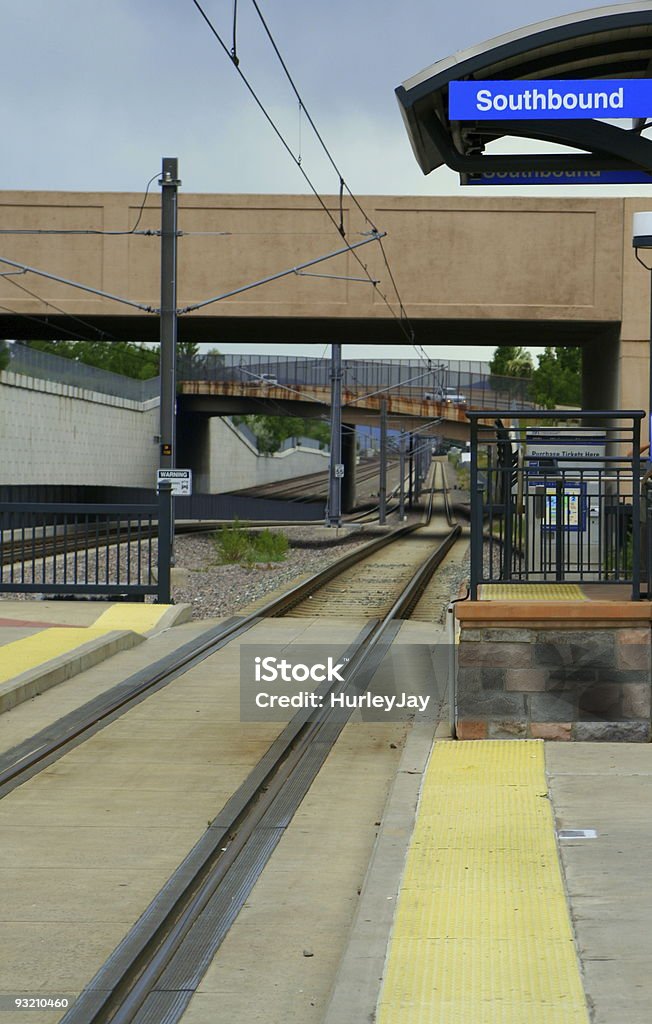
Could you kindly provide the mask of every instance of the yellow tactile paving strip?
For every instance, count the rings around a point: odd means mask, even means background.
[[[549,583],[539,583],[537,584],[483,584],[480,588],[480,600],[505,601],[523,600],[528,601],[549,601],[580,600],[584,601],[589,600],[577,584]]]
[[[130,630],[136,633],[145,633],[153,629],[172,606],[166,605],[148,605],[141,603],[119,603],[104,611],[91,627],[51,627],[29,636],[3,645],[0,650],[0,684],[67,654],[72,654],[84,644],[119,630]]]
[[[436,742],[424,782],[416,825],[405,866],[377,1015],[378,1024],[588,1024],[589,1019],[579,971],[556,846],[553,817],[547,792],[542,741]]]
[[[72,652],[94,639],[105,636],[112,630],[89,628],[52,627],[28,637],[5,644],[0,650],[0,683],[4,683],[22,674],[47,663],[58,657]]]
[[[123,603],[113,605],[102,613],[95,622],[92,628],[102,628],[106,630],[117,630],[128,629],[140,633],[145,633],[156,627],[164,616],[170,609],[170,605],[138,603]]]

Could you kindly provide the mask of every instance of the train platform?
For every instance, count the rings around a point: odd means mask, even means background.
[[[649,970],[652,942],[648,925],[652,896],[647,857],[652,835],[650,815],[652,748],[634,744],[570,744],[538,741],[430,742],[416,731],[406,747],[383,820],[347,949],[340,966],[325,1024],[374,1019],[380,1024],[584,1024],[643,1024],[649,1020],[652,986]]]
[[[290,824],[184,1014],[183,1024],[207,1024],[219,1018],[281,1024],[341,1024],[376,1019],[379,1024],[603,1024],[647,1024],[652,997],[650,917],[652,894],[646,855],[652,840],[652,752],[649,744],[501,741],[454,742],[446,738],[444,700],[428,721],[373,723],[354,715]],[[59,992],[75,997],[205,828],[209,817],[254,766],[281,726],[267,723],[239,726],[239,657],[236,643],[226,647],[53,766],[5,799],[3,823],[7,855],[1,874],[7,898],[0,991]],[[165,616],[151,627],[149,640],[0,717],[0,745],[9,748],[71,708],[206,630],[208,622],[190,622],[165,630]],[[49,630],[117,626],[128,606],[79,603],[73,622],[62,602],[17,603],[3,615],[11,642]],[[244,644],[350,643],[360,626],[353,620],[289,617],[260,621]],[[405,622],[396,641],[409,649],[437,642],[431,623]],[[15,1024],[23,1017],[0,1003],[0,1021]],[[35,1024],[54,1024],[61,1014],[33,1013]],[[179,726],[191,730],[192,742],[178,746]]]
[[[503,583],[481,584],[478,589],[478,601],[534,601],[557,602],[579,601],[606,602],[631,602],[631,588],[624,584],[561,583],[551,582],[522,584],[518,583]]]
[[[130,649],[158,632],[188,620],[190,616],[190,607],[139,603],[64,601],[29,601],[8,600],[0,602],[0,713],[89,668],[121,651]]]

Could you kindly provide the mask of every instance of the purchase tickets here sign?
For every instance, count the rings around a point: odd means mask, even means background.
[[[549,80],[527,81],[469,81],[451,82],[449,88],[449,116],[451,120],[554,119],[638,118],[652,116],[652,79],[635,80]]]

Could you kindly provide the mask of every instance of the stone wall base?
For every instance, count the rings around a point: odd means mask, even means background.
[[[651,607],[646,603],[610,602],[486,602],[463,602],[455,606],[461,632],[457,663],[456,735],[461,740],[537,738],[560,741],[651,742],[652,668],[650,621]]]

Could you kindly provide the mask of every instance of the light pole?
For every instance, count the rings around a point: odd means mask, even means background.
[[[652,462],[652,262],[648,265],[639,255],[638,249],[652,250],[652,212],[640,212],[634,214],[633,219],[632,244],[635,250],[636,259],[648,272],[650,276],[650,295],[649,312],[650,316],[649,339],[648,399],[648,459]],[[652,261],[652,251],[648,257]]]

